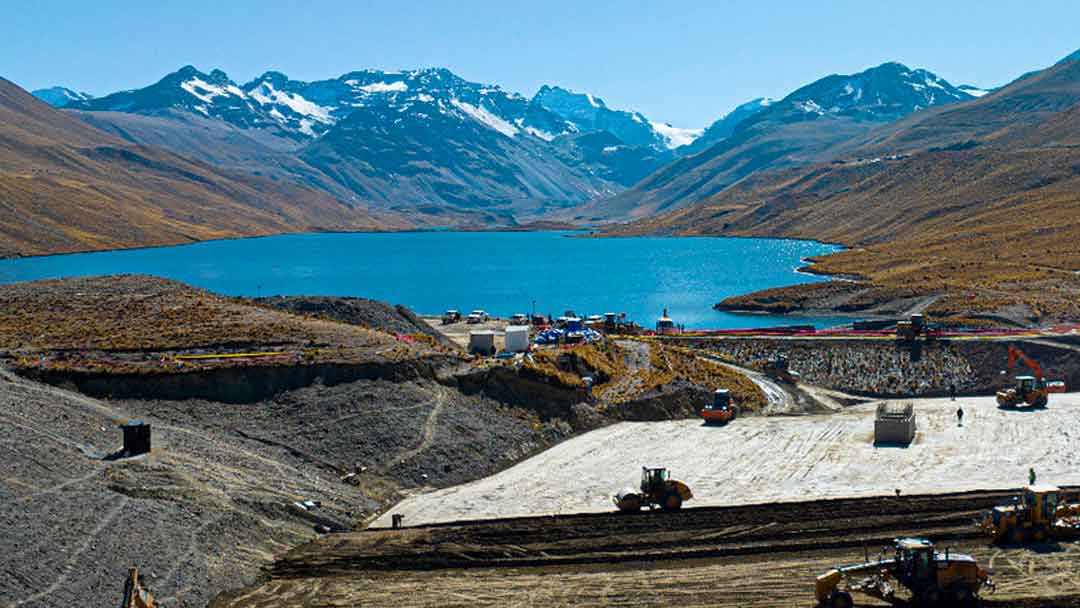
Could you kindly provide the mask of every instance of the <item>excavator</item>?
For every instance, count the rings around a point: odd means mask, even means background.
[[[1064,382],[1058,381],[1047,383],[1041,367],[1016,346],[1008,345],[1008,370],[1012,375],[1017,357],[1024,362],[1032,371],[1034,375],[1030,376],[1023,375],[1015,377],[1016,386],[997,391],[996,398],[999,406],[1005,408],[1013,408],[1025,406],[1034,407],[1044,407],[1048,404],[1048,392],[1064,392],[1065,388]]]
[[[670,479],[668,470],[663,467],[643,467],[640,488],[640,493],[630,489],[621,490],[612,500],[620,511],[638,511],[644,506],[652,509],[658,507],[664,511],[671,512],[680,510],[684,501],[691,499],[693,495],[689,487],[681,481]]]
[[[1058,487],[1050,485],[1035,485],[1025,487],[1020,495],[1008,504],[997,506],[983,514],[977,525],[995,543],[1023,544],[1029,542],[1041,543],[1050,540],[1080,538],[1080,504],[1066,504],[1062,499],[1062,492]]]
[[[899,603],[896,594],[902,588],[911,596],[905,605],[929,608],[977,606],[979,591],[985,587],[993,589],[993,584],[988,573],[980,567],[972,556],[950,552],[938,553],[931,541],[918,538],[901,538],[894,541],[894,556],[857,564],[835,568],[817,577],[815,593],[819,606],[823,608],[853,608],[852,592],[858,592],[891,603]]]
[[[125,582],[124,589],[124,593],[121,608],[157,608],[153,595],[141,585],[138,567],[132,567],[129,572],[129,575]]]

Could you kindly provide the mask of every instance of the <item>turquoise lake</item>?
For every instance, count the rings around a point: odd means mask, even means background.
[[[569,309],[580,315],[622,312],[645,327],[651,327],[665,307],[674,320],[690,328],[739,328],[804,323],[826,326],[843,323],[845,319],[740,315],[714,311],[711,307],[725,297],[766,288],[824,280],[796,272],[803,258],[837,251],[835,246],[806,241],[732,238],[568,238],[566,232],[415,232],[407,233],[308,234],[209,242],[185,246],[0,260],[0,283],[72,276],[132,273],[160,275],[226,295],[332,295],[365,297],[404,305],[423,314],[435,314],[452,307],[463,312],[479,308],[498,316],[532,312],[558,316]]]

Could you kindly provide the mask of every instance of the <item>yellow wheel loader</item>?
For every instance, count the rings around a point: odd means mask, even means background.
[[[1080,537],[1080,504],[1063,504],[1059,487],[1048,485],[1026,486],[1020,495],[1008,504],[997,506],[983,514],[977,525],[996,543],[1022,544],[1031,542],[1039,543],[1054,539],[1063,539]]]
[[[668,471],[665,467],[643,467],[640,487],[640,491],[626,489],[618,493],[612,500],[620,511],[637,511],[644,507],[654,509],[658,507],[665,511],[671,512],[680,510],[684,501],[691,499],[693,495],[689,487],[681,481],[670,479]]]
[[[1015,386],[997,391],[996,398],[999,407],[1006,408],[1015,408],[1027,406],[1039,408],[1046,407],[1050,390],[1042,369],[1037,363],[1016,347],[1008,345],[1008,368],[1010,375],[1015,367],[1015,361],[1018,357],[1031,369],[1034,375],[1028,376],[1023,375],[1015,376]],[[1064,390],[1064,384],[1057,380],[1054,384],[1056,391]]]
[[[861,593],[891,603],[898,601],[897,593],[903,590],[908,594],[907,605],[928,608],[976,606],[979,592],[985,587],[994,588],[989,576],[969,555],[936,552],[933,542],[923,539],[905,538],[894,541],[894,555],[877,560],[835,568],[817,577],[815,591],[818,605],[824,608],[851,608],[854,604],[852,593]]]

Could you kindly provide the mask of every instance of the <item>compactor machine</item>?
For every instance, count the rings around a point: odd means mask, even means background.
[[[790,369],[789,362],[786,356],[782,354],[763,364],[763,371],[766,376],[775,380],[792,384],[797,384],[799,377],[799,373]]]
[[[700,412],[700,414],[705,424],[726,424],[729,422],[734,421],[738,414],[738,407],[734,402],[729,390],[725,389],[716,389],[713,394],[713,401],[705,405]]]
[[[621,491],[612,499],[620,511],[637,511],[644,507],[652,509],[659,508],[665,511],[671,512],[680,510],[684,501],[691,499],[693,495],[689,487],[681,481],[670,479],[668,470],[663,467],[643,467],[639,492],[629,488]]]
[[[835,568],[817,577],[815,591],[818,605],[824,608],[852,608],[854,591],[892,603],[899,603],[898,593],[903,590],[908,596],[906,605],[930,608],[976,606],[979,592],[984,588],[994,588],[988,572],[979,567],[975,559],[967,555],[949,552],[939,553],[931,541],[917,538],[903,538],[894,541],[893,556],[857,564]]]
[[[1022,544],[1031,542],[1039,543],[1051,540],[1068,539],[1080,537],[1080,504],[1065,504],[1061,491],[1058,487],[1050,485],[1034,485],[1025,487],[1020,496],[1016,497],[1008,504],[997,506],[983,514],[977,525],[996,543]]]

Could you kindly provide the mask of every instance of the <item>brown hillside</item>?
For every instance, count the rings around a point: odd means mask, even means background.
[[[617,234],[643,233],[763,235],[818,239],[847,244],[855,249],[817,260],[815,271],[861,275],[871,283],[844,286],[847,298],[837,298],[835,285],[779,290],[732,299],[724,307],[781,310],[829,308],[853,311],[871,310],[889,301],[933,295],[938,296],[929,313],[969,320],[986,315],[1024,323],[1080,318],[1080,277],[1074,272],[1080,265],[1080,62],[1072,62],[1038,73],[985,98],[905,120],[903,130],[890,125],[863,147],[855,159],[755,176],[697,205],[612,231]],[[903,155],[899,159],[873,155],[887,152]]]
[[[8,81],[0,78],[0,256],[34,255],[111,248],[176,244],[210,239],[317,230],[366,230],[387,228],[387,222],[361,209],[346,207],[327,195],[306,189],[228,172],[157,149],[128,144],[42,102]]]

